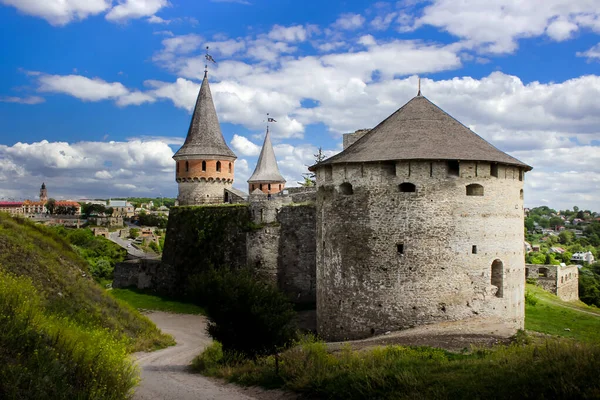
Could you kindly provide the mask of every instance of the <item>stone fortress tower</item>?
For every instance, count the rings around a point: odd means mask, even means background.
[[[270,137],[269,127],[267,127],[266,135],[256,167],[252,175],[248,181],[249,193],[251,194],[258,189],[266,194],[275,194],[281,192],[285,186],[286,181],[281,174],[278,167]]]
[[[41,186],[40,191],[39,197],[41,202],[45,202],[48,200],[47,189],[44,181]]]
[[[382,122],[340,153],[312,167],[317,176],[317,253],[316,257],[317,321],[319,334],[328,340],[356,339],[424,324],[479,316],[501,322],[513,328],[522,328],[524,323],[523,176],[531,167],[500,151],[422,96],[418,95]]]
[[[184,145],[177,151],[173,157],[176,162],[176,179],[179,189],[178,198],[179,206],[222,203],[227,201],[225,188],[231,190],[234,177],[234,164],[236,156],[227,145],[223,137],[214,105],[209,85],[206,70],[205,72],[186,139]]]

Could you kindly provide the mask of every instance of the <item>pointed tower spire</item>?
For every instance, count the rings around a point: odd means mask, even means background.
[[[211,157],[228,157],[233,159],[237,158],[236,156],[227,145],[223,137],[213,100],[207,76],[205,74],[195,106],[185,143],[174,156],[174,158],[185,156],[198,156],[206,158]]]
[[[251,194],[254,190],[259,189],[265,193],[270,193],[272,194],[280,192],[283,188],[286,181],[281,174],[278,167],[270,137],[269,127],[267,125],[266,135],[257,164],[253,174],[248,181],[249,185],[249,191]],[[269,117],[268,122],[275,122],[275,120]]]
[[[206,70],[204,76],[194,110],[185,142],[173,157],[176,162],[176,178],[179,188],[178,201],[180,205],[195,205],[228,202],[226,189],[231,189],[234,176],[234,162],[237,157],[227,145],[221,131],[217,115],[209,85]]]
[[[422,95],[421,92],[421,79],[422,78],[418,77],[418,91],[417,96],[421,96]]]

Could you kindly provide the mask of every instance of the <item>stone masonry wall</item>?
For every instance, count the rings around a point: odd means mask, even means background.
[[[513,328],[522,328],[524,321],[524,304],[523,203],[521,193],[523,185],[517,168],[499,165],[498,177],[491,176],[490,163],[461,162],[459,176],[449,176],[447,162],[398,162],[323,166],[317,170],[317,309],[319,334],[329,340],[357,339],[386,332],[439,321],[465,319],[476,315],[500,318]],[[467,187],[471,184],[483,185],[484,196],[467,196]],[[402,183],[415,184],[415,192],[404,192],[399,188]]]
[[[170,213],[162,262],[158,265],[144,261],[120,263],[115,269],[115,287],[134,286],[151,289],[170,295],[182,295],[185,290],[188,278],[203,271],[209,266],[238,268],[249,267],[261,278],[276,285],[296,303],[315,303],[315,255],[316,251],[315,234],[315,208],[312,204],[290,205],[291,198],[277,200],[279,196],[273,196],[273,200],[255,201],[252,205],[180,207],[173,207]],[[263,220],[251,220],[251,207],[257,217],[263,208]]]
[[[554,294],[565,301],[579,300],[578,291],[578,279],[579,271],[577,265],[569,265],[563,267],[559,265],[526,264],[526,279],[536,279],[538,284],[545,290]]]
[[[200,180],[198,181],[193,181],[179,182],[178,185],[179,189],[178,196],[179,205],[184,206],[189,206],[205,204],[215,204],[224,203],[224,189],[231,189],[232,185],[230,182],[219,180]]]

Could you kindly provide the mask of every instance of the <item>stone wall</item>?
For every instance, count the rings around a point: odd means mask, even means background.
[[[578,279],[579,271],[577,265],[570,265],[566,266],[552,265],[526,264],[526,279],[536,279],[538,284],[545,290],[554,294],[565,301],[579,300],[578,291]]]
[[[461,162],[456,177],[446,162],[419,162],[415,161],[324,166],[317,169],[317,309],[319,334],[329,340],[353,339],[440,321],[465,319],[476,315],[502,317],[511,328],[522,328],[524,321],[524,275],[522,175],[517,168],[499,165],[497,176],[492,176],[490,163]],[[483,196],[468,196],[466,187],[472,184],[482,185]]]
[[[232,183],[224,180],[205,180],[203,179],[198,181],[184,181],[178,182],[179,191],[177,200],[178,200],[180,206],[189,206],[205,204],[219,204],[224,203],[224,189],[231,189]]]
[[[261,278],[276,285],[296,303],[316,303],[315,266],[316,243],[315,238],[316,209],[313,204],[292,205],[289,197],[274,195],[270,201],[264,197],[247,205],[182,207],[172,207],[169,219],[162,263],[130,262],[120,263],[115,269],[115,287],[135,286],[154,290],[171,295],[182,295],[185,290],[188,277],[203,272],[208,266],[237,268],[250,267]]]

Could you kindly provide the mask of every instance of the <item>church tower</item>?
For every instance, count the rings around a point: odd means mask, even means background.
[[[40,190],[40,196],[39,194],[40,200],[41,202],[45,202],[48,200],[47,191],[45,183],[42,183]]]
[[[173,157],[176,163],[176,180],[179,186],[178,201],[180,206],[191,205],[224,203],[224,189],[231,189],[234,177],[234,162],[237,157],[227,145],[223,137],[209,86],[206,70],[204,76],[184,145],[177,151]]]
[[[285,185],[286,181],[281,174],[278,167],[270,137],[269,129],[267,126],[267,131],[261,152],[254,172],[248,181],[250,195],[254,190],[258,189],[267,194],[275,194],[281,192]]]

